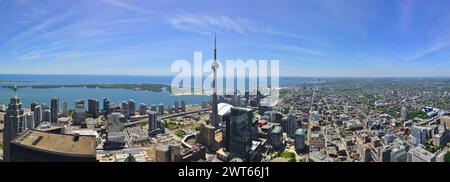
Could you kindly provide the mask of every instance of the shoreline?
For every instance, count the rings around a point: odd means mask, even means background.
[[[171,91],[169,85],[159,84],[149,84],[145,83],[147,84],[90,84],[62,85],[20,85],[16,87],[19,89],[23,88],[40,89],[45,89],[66,88],[86,88],[95,89],[99,88],[100,89],[121,89],[132,90],[147,91],[158,92],[167,91]],[[0,86],[0,88],[3,88],[14,89],[15,86],[7,85],[3,86]]]

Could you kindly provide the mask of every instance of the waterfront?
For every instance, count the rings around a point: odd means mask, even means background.
[[[29,107],[32,102],[43,103],[50,104],[50,97],[59,97],[61,101],[68,101],[69,108],[74,108],[74,100],[94,98],[100,100],[106,97],[115,103],[132,99],[137,103],[144,103],[147,105],[157,105],[161,103],[167,106],[173,105],[176,100],[183,100],[188,104],[198,104],[204,101],[209,101],[209,96],[178,96],[172,95],[167,91],[158,92],[121,89],[82,88],[21,88],[18,92],[22,102],[25,106]],[[171,76],[140,76],[118,75],[24,75],[0,74],[0,86],[9,86],[16,85],[20,86],[35,85],[76,85],[99,84],[161,84],[170,85],[173,77]],[[286,77],[287,78],[280,78],[280,84],[284,85],[293,84],[309,84],[314,79],[310,78],[300,78],[294,79]],[[13,90],[8,88],[0,88],[0,104],[5,104],[9,103],[9,99],[13,96]]]
[[[61,101],[68,101],[69,108],[74,108],[74,101],[78,99],[85,99],[94,98],[100,100],[106,97],[115,103],[132,99],[137,103],[144,103],[148,105],[156,104],[157,105],[161,103],[167,106],[173,105],[176,100],[183,100],[188,104],[198,104],[210,98],[207,96],[173,96],[167,91],[158,92],[121,89],[80,88],[46,88],[42,89],[38,88],[23,88],[18,90],[17,94],[21,97],[21,101],[27,108],[33,102],[50,104],[50,97],[59,97]],[[4,80],[8,82],[0,82],[1,86],[14,85],[65,85],[88,84],[126,84],[138,83],[169,84],[172,78],[169,76],[121,76],[77,75],[0,75],[0,80]],[[9,103],[9,99],[13,96],[13,90],[8,88],[0,88],[0,104],[4,104]],[[100,102],[100,106],[102,107],[102,102]]]

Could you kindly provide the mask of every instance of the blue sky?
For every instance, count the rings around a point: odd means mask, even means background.
[[[278,1],[274,0],[257,1],[165,0],[156,1],[120,0],[34,0],[0,0],[0,73],[53,74],[116,74],[139,75],[169,75],[171,63],[177,59],[193,60],[193,51],[203,51],[204,62],[212,57],[213,39],[211,32],[217,32],[219,60],[234,59],[279,59],[281,76],[349,76],[353,77],[416,76],[450,76],[450,1],[446,0],[415,1],[409,0],[295,0]]]

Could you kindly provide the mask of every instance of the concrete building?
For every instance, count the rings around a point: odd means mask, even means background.
[[[391,162],[391,158],[392,148],[388,146],[385,146],[381,147],[380,157],[379,162]]]
[[[286,126],[284,129],[286,132],[288,137],[290,138],[294,138],[295,136],[295,131],[296,131],[298,126],[297,124],[297,120],[295,115],[291,113],[290,113],[287,115]]]
[[[296,151],[305,151],[306,149],[306,138],[305,131],[302,129],[297,129],[295,133],[295,147]]]
[[[158,111],[158,110],[155,104],[152,104],[150,108],[150,111]]]
[[[169,152],[169,158],[170,162],[180,162],[182,157],[181,156],[181,146],[178,142],[177,144],[168,144]]]
[[[10,142],[14,140],[24,129],[24,109],[22,108],[22,104],[16,94],[13,95],[15,96],[11,98],[8,107],[4,116],[3,142],[3,160],[7,162],[12,161],[11,149]]]
[[[198,135],[198,142],[204,146],[210,151],[216,151],[217,147],[217,143],[215,139],[215,132],[216,128],[213,126],[209,125],[201,124],[200,129],[200,131]]]
[[[31,108],[30,106],[31,111],[35,112],[34,111],[36,106],[39,105],[38,103],[34,102],[32,103],[31,104]]]
[[[428,137],[427,136],[427,129],[426,127],[418,126],[415,125],[411,127],[411,141],[417,145],[422,144],[420,145],[425,145],[427,141]]]
[[[108,98],[104,98],[103,101],[103,112],[105,119],[107,116],[107,115],[111,113],[111,102]]]
[[[260,102],[259,107],[259,113],[260,115],[264,115],[264,113],[268,111],[272,111],[273,110],[272,105],[271,107],[268,103],[264,102]]]
[[[396,147],[391,150],[390,157],[390,161],[393,162],[407,162],[408,160],[408,148],[402,146],[400,147]]]
[[[113,149],[119,149],[123,148],[126,142],[125,136],[123,132],[124,127],[121,121],[124,117],[123,114],[116,112],[118,113],[112,113],[108,115],[107,135],[105,144],[104,148]]]
[[[40,105],[37,105],[34,110],[33,112],[34,116],[34,126],[36,127],[41,123],[42,119],[42,109]]]
[[[139,115],[146,115],[147,113],[147,106],[143,103],[141,103],[139,107]],[[155,107],[156,109],[156,106]]]
[[[442,116],[439,118],[441,123],[445,123],[447,127],[450,127],[450,116]]]
[[[33,129],[35,128],[34,119],[34,113],[32,112],[27,112],[29,113],[25,113],[24,119],[25,119],[26,128],[29,129]]]
[[[270,136],[270,142],[272,146],[275,150],[278,150],[283,148],[283,132],[281,127],[279,126],[277,126],[271,131]]]
[[[130,99],[128,102],[128,107],[129,111],[128,112],[130,116],[133,116],[135,114],[136,110],[136,104],[134,100]]]
[[[121,112],[127,119],[129,116],[130,116],[128,102],[124,101],[121,102],[121,108],[120,106]]]
[[[158,107],[159,116],[160,114],[161,116],[165,114],[164,110],[164,106],[161,102]]]
[[[408,155],[408,162],[435,162],[436,160],[436,155],[432,153],[427,151],[421,147],[416,147],[414,148],[409,150]]]
[[[68,103],[69,102],[65,101],[63,103],[63,110],[62,115],[63,117],[67,117],[68,115]]]
[[[401,117],[403,122],[408,120],[408,110],[404,107],[402,107],[401,110]]]
[[[79,125],[81,125],[84,121],[85,123],[86,113],[85,107],[84,103],[84,100],[80,99],[75,101],[75,108],[74,117],[73,123]]]
[[[159,116],[158,112],[152,111],[151,110],[148,114],[149,119],[148,136],[150,137],[154,137],[158,134],[163,133],[165,133],[165,127],[163,122],[158,118]]]
[[[208,106],[208,101],[202,101],[201,104],[201,108],[207,108]]]
[[[446,124],[444,122],[444,125],[438,128],[439,131],[440,132],[434,135],[433,136],[433,145],[436,146],[445,146],[450,140],[450,130],[448,129]]]
[[[92,99],[88,99],[88,111],[89,115],[93,117],[94,118],[98,118],[100,116],[99,101],[100,100]]]
[[[168,146],[166,145],[156,145],[154,148],[155,155],[154,160],[154,162],[170,162],[170,151]]]
[[[50,122],[51,120],[51,110],[49,109],[47,109],[43,111],[43,116],[42,121],[45,122]]]
[[[59,98],[55,97],[51,98],[51,115],[50,122],[53,123],[58,123],[58,119],[59,107]]]
[[[184,100],[181,100],[181,104],[180,108],[181,112],[186,112],[186,104]]]
[[[96,162],[96,140],[95,136],[86,136],[62,134],[49,133],[35,130],[28,130],[11,142],[11,161],[16,162]]]
[[[311,149],[315,149],[317,150],[321,149],[325,147],[325,139],[323,134],[321,133],[312,133],[310,136],[309,140],[309,144]]]
[[[181,112],[180,111],[180,104],[178,100],[177,99],[174,103],[174,105],[175,113]]]

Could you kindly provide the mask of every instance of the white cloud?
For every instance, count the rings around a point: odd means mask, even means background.
[[[214,32],[220,32],[224,30],[233,32],[241,34],[252,33],[262,33],[279,36],[283,36],[297,39],[314,43],[322,46],[326,46],[331,47],[332,45],[319,41],[315,40],[302,36],[293,33],[277,30],[271,27],[263,26],[259,24],[248,19],[225,16],[211,16],[207,15],[183,13],[170,17],[169,22],[174,28],[185,31],[207,35],[211,35],[213,31]]]
[[[19,40],[21,40],[30,36],[34,34],[43,32],[44,31],[51,26],[57,23],[62,19],[58,17],[52,17],[39,24],[32,27],[28,30],[21,33],[11,39],[10,40],[8,44],[12,44]]]
[[[254,24],[247,19],[239,18],[233,18],[225,16],[209,16],[203,15],[187,14],[185,13],[183,14],[176,15],[170,18],[169,23],[178,29],[191,32],[205,34],[209,34],[214,31],[225,30],[236,32],[242,34],[249,32],[256,32],[257,30]]]
[[[437,42],[424,49],[420,50],[416,52],[411,56],[406,58],[406,59],[413,60],[421,58],[428,55],[442,50],[450,46],[450,42],[445,42],[439,41],[441,42]]]
[[[304,53],[316,55],[322,55],[322,53],[316,50],[306,48],[302,47],[292,46],[288,46],[284,45],[286,46],[280,46],[280,48],[294,51],[298,51]]]
[[[143,13],[152,13],[149,10],[139,7],[121,0],[101,0],[101,2],[120,8],[121,8],[133,11],[137,11]]]

